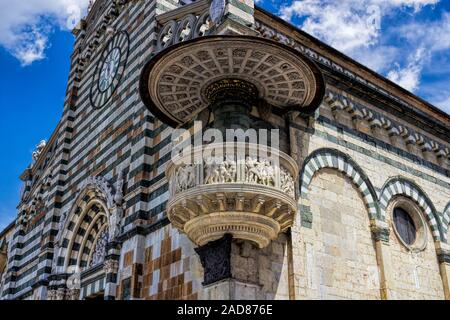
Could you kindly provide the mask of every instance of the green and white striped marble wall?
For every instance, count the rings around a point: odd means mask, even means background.
[[[226,0],[226,7],[225,14],[226,18],[230,19],[246,26],[253,28],[255,24],[254,12],[255,10],[255,5],[253,0]]]

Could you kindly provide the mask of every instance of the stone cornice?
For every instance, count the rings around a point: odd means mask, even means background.
[[[83,39],[80,43],[83,48],[83,53],[78,62],[80,73],[90,64],[92,58],[99,48],[101,49],[115,31],[114,28],[110,28],[115,20],[117,19],[122,11],[122,8],[128,4],[131,0],[107,0],[111,2],[109,4],[103,0],[97,0],[94,4],[88,15],[84,20],[84,22],[76,32],[76,36]],[[92,20],[101,5],[105,5],[104,12],[98,19],[99,22]]]
[[[327,83],[347,92],[348,92],[369,104],[373,105],[373,109],[379,109],[387,112],[404,120],[404,121],[416,126],[446,141],[450,135],[450,126],[436,118],[434,118],[425,112],[415,108],[405,107],[405,104],[397,99],[392,99],[392,96],[386,96],[372,86],[356,81],[350,76],[334,69],[330,67],[326,67],[326,79]]]
[[[0,230],[0,239],[1,239],[7,236],[8,233],[13,230],[16,224],[16,222],[15,220],[13,221],[7,226],[2,230]]]
[[[177,20],[182,18],[189,14],[199,15],[206,11],[209,7],[209,0],[203,0],[197,1],[192,3],[167,12],[156,16],[157,22],[162,25],[172,20]]]
[[[150,225],[144,226],[135,226],[135,227],[119,236],[117,240],[121,243],[123,243],[130,239],[131,239],[136,236],[144,236],[156,231],[170,224],[169,218],[165,217],[160,220]]]
[[[36,162],[32,165],[31,169],[31,173],[34,174],[38,168],[39,168],[46,157],[47,154],[51,149],[54,145],[58,137],[59,131],[61,127],[62,123],[60,121],[57,126],[54,130],[50,138],[45,147],[40,154],[40,155]],[[25,175],[29,169],[28,167],[21,176]]]
[[[429,137],[417,132],[409,127],[407,127],[400,123],[382,114],[360,104],[331,90],[328,90],[324,99],[325,103],[329,105],[332,111],[341,111],[348,112],[355,121],[364,120],[369,122],[372,127],[378,127],[386,130],[389,136],[398,136],[405,140],[405,144],[415,144],[424,152],[432,152],[438,157],[449,157],[450,153],[449,146],[436,141]]]

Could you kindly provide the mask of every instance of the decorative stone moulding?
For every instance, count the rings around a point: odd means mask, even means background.
[[[407,145],[416,145],[424,152],[434,153],[438,159],[443,158],[449,158],[450,154],[448,148],[444,145],[432,140],[428,137],[414,131],[410,128],[407,128],[394,120],[388,118],[382,114],[376,112],[350,99],[328,89],[324,98],[324,102],[330,107],[333,112],[348,112],[356,120],[362,119],[369,122],[373,128],[376,127],[387,131],[388,136],[397,136],[404,140]]]
[[[170,199],[167,206],[168,217],[174,226],[186,234],[195,244],[202,246],[210,242],[221,238],[226,234],[232,234],[234,238],[253,241],[261,248],[266,246],[281,233],[292,225],[297,208],[295,185],[299,172],[298,167],[294,160],[285,154],[272,148],[268,148],[258,145],[235,143],[237,144],[210,145],[195,149],[189,154],[179,157],[168,166],[166,174],[169,181]],[[226,156],[208,157],[201,155],[205,148],[218,150],[222,147]],[[229,148],[238,148],[241,152],[237,151],[234,156],[230,156]],[[191,159],[201,159],[192,165]]]
[[[260,98],[275,107],[287,111],[293,110],[313,113],[322,101],[325,89],[323,77],[316,65],[300,53],[289,47],[266,39],[250,36],[205,36],[173,45],[159,53],[150,60],[144,68],[141,77],[140,90],[142,99],[151,112],[168,124],[175,127],[190,121],[199,113],[212,103],[208,98],[207,90],[211,85],[224,79],[235,79],[245,81],[256,87]]]
[[[83,47],[83,54],[78,61],[79,70],[83,72],[91,61],[91,59],[96,53],[97,49],[101,47],[102,43],[106,43],[108,38],[108,30],[115,30],[112,26],[113,22],[119,17],[123,7],[127,5],[131,0],[114,0],[109,3],[106,1],[95,0],[92,4],[91,9],[88,14],[73,31],[76,36],[85,39],[81,42]],[[108,5],[108,9],[104,11],[103,16],[99,23],[93,23],[93,19],[97,17],[97,11],[104,7]],[[87,34],[89,38],[85,38]]]
[[[196,38],[206,36],[210,32],[212,23],[209,12],[209,10],[197,16],[197,15],[191,13],[179,20],[171,20],[164,24],[161,28],[157,38],[157,51],[163,50],[173,45]]]

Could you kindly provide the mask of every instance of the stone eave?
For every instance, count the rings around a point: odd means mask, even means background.
[[[100,9],[97,8],[104,4],[105,0],[96,0],[93,4],[89,11],[84,19],[86,22],[90,22],[91,19],[94,14]]]
[[[450,131],[450,127],[441,121],[431,118],[428,114],[421,110],[409,109],[411,110],[405,110],[405,106],[397,101],[388,98],[388,97],[381,95],[375,90],[337,72],[329,68],[326,72],[326,82],[336,87],[337,88],[350,93],[354,96],[374,106],[378,109],[386,112],[404,120],[409,123],[422,130],[429,133],[446,142],[449,142]],[[323,70],[323,65],[319,67]]]
[[[158,15],[156,15],[156,19],[158,23],[163,24],[167,23],[171,20],[175,20],[185,16],[192,13],[196,14],[200,14],[208,9],[209,5],[209,1],[202,0],[198,1],[180,7]]]
[[[16,222],[15,218],[11,223],[2,230],[0,232],[0,239],[1,239],[7,235],[8,233],[14,229]]]
[[[61,122],[59,122],[57,126],[52,133],[49,140],[46,145],[46,146],[42,151],[38,159],[32,167],[27,168],[21,176],[22,178],[26,173],[27,175],[27,170],[31,170],[31,173],[34,174],[37,169],[41,165],[45,158],[45,156],[50,148],[54,145],[56,138],[57,140],[57,135],[61,126]]]
[[[448,135],[450,131],[450,115],[417,96],[412,93],[358,62],[296,27],[277,16],[259,7],[256,7],[255,14],[255,18],[260,21],[275,27],[279,31],[289,36],[327,58],[337,63],[365,79],[375,84],[381,89],[392,93],[406,104],[402,105],[403,111],[409,111],[413,112],[421,117],[427,118],[426,121],[430,120],[435,124],[437,123],[444,127]],[[390,103],[399,103],[394,99],[388,99]],[[378,95],[383,96],[379,92]],[[385,99],[389,97],[382,97]]]
[[[20,178],[21,181],[26,181],[26,180],[31,173],[32,171],[31,172],[31,168],[30,166],[26,168],[22,173],[19,178]]]

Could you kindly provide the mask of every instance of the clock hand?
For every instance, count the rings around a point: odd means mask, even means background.
[[[113,61],[112,60],[110,64],[110,68],[109,72],[110,70],[110,75],[113,75],[114,73],[115,66],[115,62]]]

